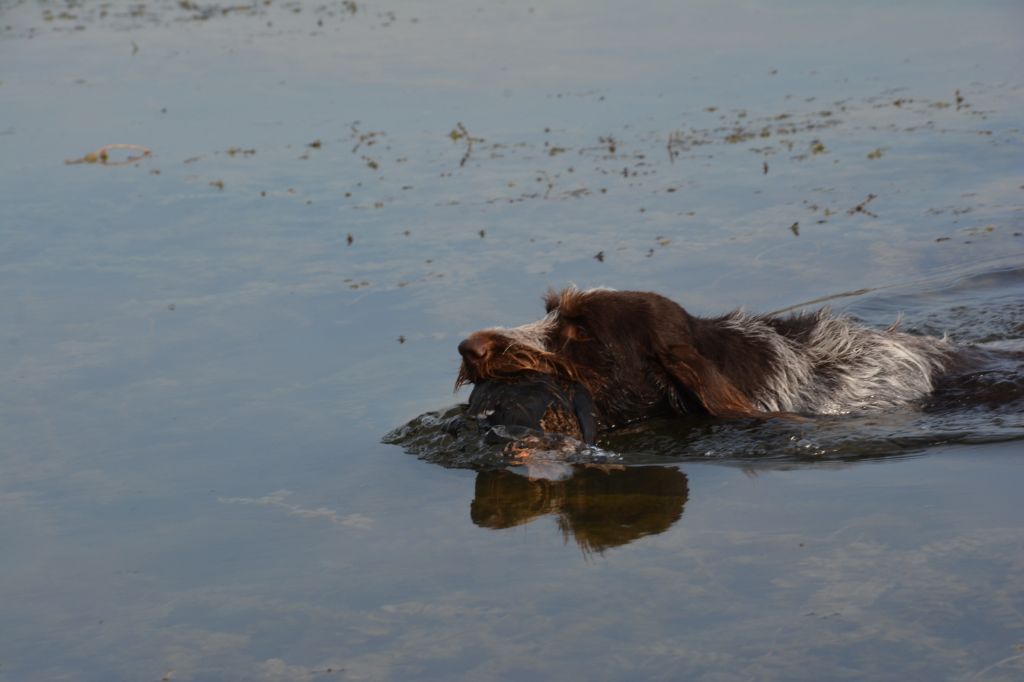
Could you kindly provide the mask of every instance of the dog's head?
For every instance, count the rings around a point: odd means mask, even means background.
[[[571,288],[558,292],[550,291],[545,298],[547,314],[536,322],[512,328],[490,328],[473,333],[458,345],[463,359],[456,386],[471,382],[506,379],[528,372],[537,372],[580,383],[590,392],[604,424],[610,426],[667,412],[703,411],[716,416],[764,416],[725,375],[713,359],[721,350],[712,347],[716,341],[698,321],[673,301],[654,293],[595,289],[584,291]]]

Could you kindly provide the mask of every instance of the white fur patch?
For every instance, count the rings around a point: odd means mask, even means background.
[[[541,319],[521,326],[510,328],[499,327],[486,330],[492,332],[520,345],[539,351],[547,351],[546,341],[557,326],[558,318],[558,310],[553,310]]]
[[[736,311],[723,322],[723,326],[766,345],[775,357],[772,375],[754,399],[762,410],[830,414],[839,414],[860,410],[889,408],[907,404],[925,396],[932,391],[935,376],[942,370],[952,353],[952,346],[944,339],[914,336],[890,330],[878,331],[864,327],[845,317],[834,317],[825,309],[817,314],[806,341],[796,341],[780,334],[762,319]]]

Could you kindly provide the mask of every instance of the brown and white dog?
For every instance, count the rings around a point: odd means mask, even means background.
[[[955,350],[945,339],[907,334],[894,329],[873,330],[827,310],[781,317],[733,312],[717,318],[694,317],[673,301],[656,293],[569,288],[560,292],[550,291],[545,298],[547,314],[536,322],[512,328],[490,328],[475,332],[458,345],[463,360],[455,387],[468,383],[509,380],[524,373],[543,373],[568,382],[579,382],[591,395],[598,425],[604,430],[654,416],[689,413],[727,418],[789,416],[800,414],[840,414],[854,411],[891,408],[913,403],[931,393],[936,379],[952,362]]]

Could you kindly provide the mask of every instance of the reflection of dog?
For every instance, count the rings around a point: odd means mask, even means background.
[[[513,377],[527,371],[581,384],[592,397],[599,426],[609,428],[656,415],[693,412],[720,417],[764,417],[786,413],[831,414],[904,405],[930,394],[935,379],[952,359],[953,349],[945,340],[896,332],[895,326],[879,332],[827,311],[782,317],[748,315],[738,311],[716,318],[693,317],[673,301],[653,293],[569,289],[546,296],[547,315],[538,321],[515,328],[495,328],[476,331],[458,345],[463,359],[457,384]]]
[[[574,465],[572,477],[565,481],[530,480],[507,470],[484,471],[477,475],[474,499],[471,506],[471,518],[477,526],[495,529],[508,528],[527,523],[540,516],[553,514],[565,538],[573,537],[584,551],[600,552],[610,547],[621,546],[645,536],[662,533],[680,519],[689,494],[686,475],[676,468],[655,466],[612,469]]]
[[[470,396],[467,413],[470,418],[475,418],[479,427],[491,428],[497,426],[525,427],[551,433],[567,435],[588,443],[593,443],[596,438],[597,426],[593,413],[593,405],[587,390],[578,383],[561,381],[549,375],[528,373],[505,381],[483,381],[476,384]]]

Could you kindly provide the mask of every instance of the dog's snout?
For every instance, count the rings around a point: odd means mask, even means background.
[[[485,335],[478,333],[474,333],[462,341],[458,346],[458,351],[463,358],[468,361],[479,361],[485,358],[490,352],[492,345],[491,340]]]

